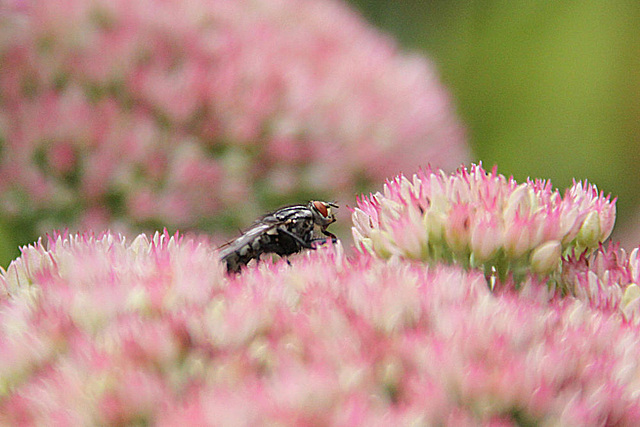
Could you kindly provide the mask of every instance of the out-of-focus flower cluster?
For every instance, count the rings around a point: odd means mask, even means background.
[[[581,300],[539,298],[535,284],[525,285],[521,291],[491,292],[483,274],[449,266],[430,267],[400,259],[384,260],[365,254],[346,259],[339,245],[322,248],[292,259],[292,265],[263,263],[234,277],[226,277],[215,253],[207,244],[159,233],[150,239],[142,235],[129,244],[120,236],[107,234],[100,236],[63,235],[27,248],[0,278],[3,294],[0,303],[0,422],[6,424],[111,425],[149,424],[158,425],[312,425],[638,425],[640,421],[640,334],[618,314],[602,311]]]
[[[481,165],[472,165],[449,175],[429,169],[419,171],[410,182],[403,174],[386,183],[383,192],[360,198],[353,214],[353,236],[360,248],[386,258],[393,256],[439,262],[457,263],[465,267],[480,268],[503,279],[510,275],[519,280],[531,273],[546,275],[558,269],[562,256],[574,251],[591,251],[610,235],[615,221],[615,200],[598,192],[596,187],[586,182],[577,182],[561,196],[548,181],[536,180],[519,184],[512,178],[507,179],[496,171],[486,172]]]
[[[188,227],[226,224],[244,225],[268,206],[313,195],[334,200],[350,199],[358,187],[427,162],[452,169],[468,157],[461,130],[430,63],[422,57],[400,53],[393,41],[377,32],[343,4],[332,0],[222,0],[170,1],[80,0],[46,2],[2,1],[0,21],[0,138],[3,147],[0,168],[0,205],[5,216],[40,221],[38,231],[59,227],[149,226]]]
[[[636,324],[640,323],[640,248],[636,248],[629,255],[616,244],[611,244],[606,247],[602,246],[591,256],[584,254],[573,254],[564,261],[562,267],[562,278],[559,282],[560,290],[588,302],[593,306],[603,310],[618,311],[628,320]]]

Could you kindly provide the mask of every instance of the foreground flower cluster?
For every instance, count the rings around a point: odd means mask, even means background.
[[[343,4],[333,0],[220,0],[170,1],[78,0],[59,2],[10,0],[0,3],[0,137],[3,147],[0,169],[0,204],[3,215],[37,224],[39,233],[59,226],[82,229],[172,227],[241,226],[269,207],[313,194],[335,200],[349,200],[357,188],[428,161],[450,170],[467,158],[467,149],[447,96],[426,58],[400,53],[393,41],[374,30]]]
[[[615,220],[615,202],[586,182],[577,182],[561,196],[548,181],[537,180],[519,184],[512,178],[508,179],[494,170],[488,173],[479,165],[472,165],[448,175],[440,170],[421,170],[410,180],[401,175],[385,184],[383,194],[377,193],[360,199],[353,213],[353,237],[360,248],[386,258],[393,256],[437,262],[456,263],[466,267],[481,268],[487,273],[497,273],[503,280],[509,274],[520,280],[530,273],[545,275],[558,269],[562,256],[573,252],[592,251],[611,234]]]
[[[226,277],[213,249],[205,243],[169,235],[141,236],[129,243],[116,234],[59,236],[26,248],[0,278],[0,424],[117,425],[144,424],[163,425],[395,425],[640,425],[640,333],[618,313],[603,311],[578,298],[552,298],[531,280],[517,294],[511,286],[492,293],[483,274],[445,265],[430,267],[400,259],[385,260],[365,254],[346,259],[339,245],[303,254],[286,263],[262,263],[235,277]]]

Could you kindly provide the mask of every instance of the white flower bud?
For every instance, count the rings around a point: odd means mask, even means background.
[[[530,263],[533,272],[540,274],[548,274],[557,269],[561,260],[562,250],[562,246],[560,242],[555,240],[543,243],[533,250],[530,257]]]
[[[600,218],[598,211],[591,211],[586,217],[580,228],[576,238],[578,244],[584,247],[589,248],[596,246],[599,241],[601,235]]]

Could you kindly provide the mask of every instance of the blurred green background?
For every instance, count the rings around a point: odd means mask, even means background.
[[[412,0],[397,1],[351,0],[352,4],[374,25],[398,39],[404,48],[426,53],[435,62],[444,83],[448,86],[468,134],[476,160],[482,160],[486,168],[497,164],[500,172],[522,180],[528,177],[550,179],[555,186],[564,190],[574,179],[587,179],[606,192],[618,197],[618,218],[614,238],[637,246],[628,230],[636,223],[640,226],[639,205],[640,161],[640,2],[636,0],[567,1],[515,0],[480,1]]]

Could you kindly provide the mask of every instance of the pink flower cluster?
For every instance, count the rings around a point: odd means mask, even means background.
[[[521,291],[491,292],[483,274],[443,265],[430,268],[401,259],[385,260],[362,253],[349,260],[338,245],[313,251],[291,259],[292,265],[265,262],[234,277],[226,277],[214,251],[204,243],[162,233],[149,239],[142,234],[131,243],[116,234],[59,236],[23,249],[22,255],[0,277],[0,424],[112,425],[147,424],[158,425],[436,425],[583,425],[640,425],[640,333],[617,314],[599,310],[576,298],[551,299],[537,295],[541,287],[525,284]]]
[[[248,222],[268,206],[312,193],[333,200],[350,199],[358,187],[428,161],[448,170],[466,159],[468,153],[459,124],[429,62],[422,57],[401,53],[393,41],[377,32],[343,4],[333,0],[214,0],[178,1],[73,0],[49,2],[3,1],[0,31],[0,139],[4,144],[0,165],[0,204],[5,215],[41,221],[39,230],[76,225],[85,228],[161,225],[187,227]]]
[[[560,291],[569,293],[577,298],[588,302],[593,306],[603,310],[619,312],[629,321],[635,324],[640,323],[640,248],[636,248],[629,255],[616,244],[611,244],[606,247],[601,246],[593,255],[589,256],[585,254],[574,254],[565,260],[562,267],[562,277],[558,284]]]
[[[561,196],[548,181],[534,180],[519,184],[512,178],[508,179],[494,170],[487,172],[479,165],[473,165],[469,168],[461,168],[450,175],[430,169],[420,171],[410,180],[401,174],[385,184],[383,194],[377,193],[361,198],[353,212],[353,237],[361,249],[386,258],[393,256],[437,262],[455,263],[466,267],[481,268],[487,273],[496,273],[503,279],[509,274],[519,280],[531,273],[545,275],[557,270],[560,265],[562,255],[574,251],[593,250],[610,235],[615,221],[615,201],[597,191],[596,187],[586,182],[577,182]]]

